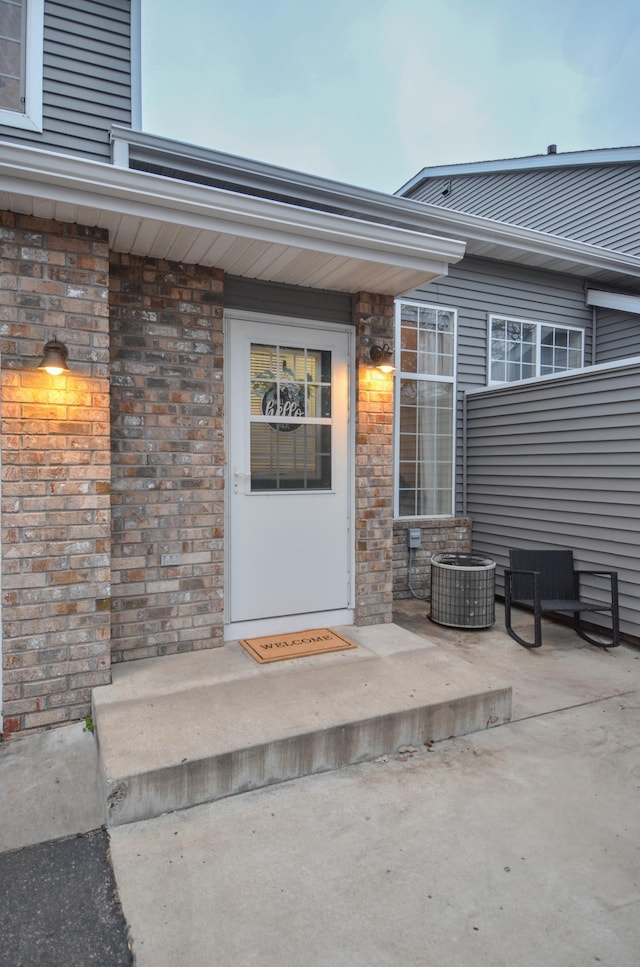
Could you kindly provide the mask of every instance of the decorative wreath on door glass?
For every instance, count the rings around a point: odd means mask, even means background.
[[[277,382],[271,383],[263,394],[261,406],[263,415],[269,416],[292,417],[305,417],[305,388],[303,384],[295,381],[280,382],[279,391]],[[299,428],[301,424],[297,423],[269,423],[271,428],[280,432],[291,432]]]

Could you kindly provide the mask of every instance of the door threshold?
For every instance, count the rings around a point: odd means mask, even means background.
[[[258,619],[228,623],[224,629],[224,642],[235,641],[242,638],[303,631],[320,627],[350,626],[354,623],[354,609],[339,609],[335,610]]]

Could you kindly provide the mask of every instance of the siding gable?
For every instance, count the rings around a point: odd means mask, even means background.
[[[467,174],[426,179],[407,197],[444,208],[466,212],[638,256],[640,252],[640,164],[611,164],[524,171]]]

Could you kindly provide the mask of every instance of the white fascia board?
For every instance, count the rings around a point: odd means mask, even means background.
[[[114,149],[114,162],[127,166],[129,162],[129,149],[149,153],[150,159],[172,163],[178,171],[182,164],[186,170],[214,173],[219,176],[229,175],[249,186],[296,195],[298,204],[323,205],[334,208],[339,207],[367,218],[421,232],[443,234],[448,237],[463,238],[466,243],[478,242],[501,247],[500,257],[527,264],[527,255],[532,254],[553,260],[563,260],[577,275],[583,267],[640,277],[640,259],[615,253],[610,250],[479,216],[341,183],[189,144],[113,125],[111,132]],[[640,161],[640,149],[616,149],[635,151]],[[590,156],[595,152],[582,152]]]
[[[346,217],[128,169],[65,155],[7,144],[0,159],[0,190],[33,196],[37,187],[37,197],[165,222],[230,233],[375,261],[388,261],[391,256],[402,267],[420,268],[429,262],[439,274],[443,266],[462,259],[465,249],[465,242],[385,224]]]
[[[524,254],[523,264],[527,264],[526,253],[562,260],[575,266],[615,272],[640,279],[640,258],[589,244],[514,225],[509,223],[496,221],[458,211],[415,202],[425,210],[426,220],[432,231],[441,230],[458,234],[469,244],[474,241],[503,246],[514,254]]]
[[[445,178],[459,175],[486,174],[550,168],[557,168],[640,162],[640,146],[599,149],[551,154],[537,155],[519,158],[457,164],[429,167],[425,167],[394,193],[397,196],[402,196],[420,185],[424,181],[435,178]]]
[[[110,211],[212,229],[219,225],[219,230],[286,242],[285,231],[291,243],[310,249],[322,239],[349,246],[349,255],[359,257],[353,246],[362,245],[361,257],[370,258],[373,251],[412,259],[400,264],[415,268],[415,259],[434,258],[438,262],[455,263],[463,257],[466,245],[476,242],[500,248],[499,258],[527,264],[528,255],[561,261],[577,270],[588,268],[640,279],[640,259],[629,255],[470,214],[342,185],[342,195],[330,191],[332,200],[366,216],[360,219],[202,185],[21,145],[5,144],[0,159],[0,188],[10,185],[20,193],[32,194],[36,183],[45,197],[87,204]],[[331,189],[340,187],[324,182]]]
[[[591,289],[587,289],[586,302],[587,306],[592,306],[613,309],[634,314],[640,314],[640,296],[628,294],[617,293]]]
[[[325,205],[328,209],[339,207],[372,220],[422,232],[442,232],[449,236],[484,242],[510,245],[519,253],[526,250],[555,257],[568,252],[571,242],[536,230],[529,230],[481,216],[457,211],[368,189],[345,184],[202,147],[113,125],[111,132],[115,163],[127,166],[137,150],[141,157],[159,164],[165,163],[181,170],[230,178],[249,187],[297,196],[297,204]],[[598,251],[607,252],[584,244],[575,251],[593,256]]]

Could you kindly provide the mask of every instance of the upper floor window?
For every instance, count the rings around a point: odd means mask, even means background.
[[[42,92],[44,0],[0,0],[0,124],[35,131],[42,131]]]
[[[516,381],[559,373],[581,368],[584,364],[584,331],[578,328],[553,325],[495,315],[490,315],[489,320],[490,338],[489,382],[496,383]]]
[[[451,516],[454,511],[455,406],[456,338],[456,311],[450,308],[408,301],[399,301],[396,305],[396,344],[399,348],[399,371],[396,384],[396,515],[400,517],[433,516]]]

